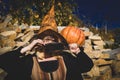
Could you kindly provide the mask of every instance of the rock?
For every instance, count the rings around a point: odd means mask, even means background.
[[[0,55],[12,50],[12,47],[2,47],[4,48],[0,48]]]

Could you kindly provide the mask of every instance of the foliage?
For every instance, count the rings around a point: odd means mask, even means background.
[[[106,34],[106,32],[104,28],[103,29],[101,28],[102,29],[97,29],[93,26],[91,26],[93,25],[89,26],[90,31],[91,31],[95,34],[99,34],[100,37],[101,35],[102,40],[105,41],[106,45],[105,44],[104,48],[111,48],[112,49],[118,47],[116,44],[113,43],[116,42],[114,36],[115,38],[114,31],[108,30]]]
[[[70,24],[71,25],[83,26],[83,22],[77,17],[73,14],[74,10],[77,6],[75,2],[72,0],[7,0],[7,2],[8,3],[3,5],[7,8],[6,6],[8,6],[9,7],[7,15],[8,14],[12,14],[13,18],[13,23],[17,21],[20,23],[18,24],[25,23],[26,23],[30,25],[40,25],[43,18],[50,9],[53,4],[55,7],[55,18],[58,26],[62,26],[61,25],[65,26]],[[3,2],[6,0],[2,0],[4,1],[0,3],[3,3],[1,4],[6,3],[6,2]],[[4,15],[3,13],[2,15]]]
[[[99,34],[99,30],[94,27],[95,26],[89,25],[88,27],[90,30],[91,31],[95,34]]]
[[[108,31],[106,34],[105,29],[97,29],[93,26],[89,26],[90,31],[91,31],[95,34],[99,34],[104,41],[109,41],[114,39],[114,32],[113,32],[109,30]]]
[[[115,42],[113,47],[115,48],[118,47],[116,48],[120,47],[120,28],[117,28],[112,30],[114,34],[114,36]]]

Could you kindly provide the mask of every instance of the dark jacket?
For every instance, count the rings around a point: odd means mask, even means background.
[[[79,54],[78,52],[78,56],[77,54],[76,57],[70,56],[72,55],[65,52],[63,53],[62,54],[67,70],[67,74],[66,77],[67,75],[66,80],[83,80],[81,73],[84,73],[90,71],[93,66],[93,62],[92,61],[86,54],[86,52],[85,54],[82,50]]]
[[[0,68],[4,69],[7,73],[8,74],[5,78],[5,80],[31,80],[30,75],[31,75],[31,71],[33,64],[32,56],[34,55],[28,55],[24,57],[24,55],[20,53],[20,51],[22,47],[16,50],[5,53],[1,55],[0,56]]]
[[[33,61],[32,57],[35,55],[29,55],[25,56],[25,55],[20,53],[21,48],[18,49],[10,52],[8,52],[2,55],[0,55],[0,67],[5,70],[8,74],[6,78],[4,79],[7,80],[31,80],[31,74],[33,65]],[[83,80],[81,74],[81,73],[85,72],[90,71],[90,70],[93,66],[93,63],[91,59],[82,51],[83,52],[81,52],[77,55],[76,55],[77,57],[72,56],[70,53],[65,52],[61,52],[61,54],[59,55],[63,56],[64,61],[67,69],[66,80]]]

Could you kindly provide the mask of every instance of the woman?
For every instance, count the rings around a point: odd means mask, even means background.
[[[0,67],[4,69],[8,74],[6,78],[6,80],[83,80],[81,73],[86,72],[87,72],[93,67],[93,63],[91,59],[84,53],[82,48],[79,48],[79,46],[72,44],[68,45],[65,39],[58,33],[52,30],[49,29],[39,34],[32,38],[31,42],[28,46],[24,47],[20,47],[19,49],[0,55]],[[33,51],[33,55],[32,53]],[[26,55],[27,54],[29,55]]]

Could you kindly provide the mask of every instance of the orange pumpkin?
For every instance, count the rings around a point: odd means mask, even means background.
[[[68,26],[66,27],[60,32],[62,36],[66,39],[68,43],[76,43],[80,45],[81,47],[83,45],[85,41],[85,37],[84,32],[80,29],[76,27],[72,26]]]

